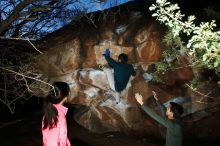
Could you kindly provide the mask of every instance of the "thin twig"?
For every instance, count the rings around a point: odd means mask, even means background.
[[[46,82],[36,78],[24,75],[18,72],[4,68],[5,67],[0,67],[0,69],[10,72],[15,73],[15,74],[20,76],[26,78],[32,79],[45,84],[48,85],[53,88],[54,87],[50,84]]]
[[[34,44],[29,40],[27,40],[31,45],[31,46],[35,48],[35,51],[36,49],[39,53],[43,54],[40,50],[36,48]]]
[[[0,36],[1,39],[5,39],[14,40],[26,40],[24,41],[30,40],[35,41],[37,39],[30,39],[20,38],[10,37],[6,37]]]
[[[14,120],[16,121],[9,122],[2,124],[1,123],[0,129],[13,124],[23,121],[21,120]]]
[[[42,54],[44,53],[40,51],[30,40],[36,41],[34,40],[36,39],[29,39],[21,38],[17,38],[9,37],[11,38],[5,37],[0,36],[1,39],[5,39],[18,40],[23,40],[28,41],[29,44],[37,51]]]
[[[203,96],[204,97],[208,97],[214,99],[216,98],[213,97],[208,95],[212,93],[210,92],[207,94],[202,93],[197,90],[189,85],[190,84],[185,83],[186,87],[187,86],[191,89],[193,90],[191,91],[198,93],[198,94]],[[215,89],[211,90],[214,91],[214,90]]]
[[[11,70],[5,67],[0,67],[0,69],[4,70],[13,74],[15,74],[15,79],[16,78],[16,76],[20,76],[22,78],[20,79],[16,79],[17,80],[24,80],[25,84],[24,85],[28,88],[22,93],[19,92],[18,96],[15,96],[17,97],[10,101],[9,101],[6,94],[7,94],[6,91],[7,93],[6,87],[6,83],[5,85],[5,89],[3,91],[5,94],[5,99],[0,98],[0,102],[1,102],[8,107],[8,108],[13,115],[15,108],[15,102],[20,99],[23,98],[27,100],[28,100],[28,99],[24,97],[24,93],[28,91],[30,92],[32,90],[29,88],[30,84],[28,84],[27,79],[31,79],[35,81],[36,82],[40,82],[49,86],[52,87],[53,90],[55,88],[50,84],[46,82],[39,79],[37,79],[41,76],[34,77],[28,76],[24,74],[17,72],[13,70]],[[16,91],[12,91],[16,93],[18,92]],[[35,73],[34,75],[36,75]]]

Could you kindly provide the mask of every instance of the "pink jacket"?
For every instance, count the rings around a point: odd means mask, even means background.
[[[60,104],[53,104],[53,106],[55,106],[58,112],[58,121],[57,126],[49,130],[49,128],[43,129],[43,119],[42,122],[42,128],[43,142],[43,146],[71,146],[71,145],[68,138],[67,137],[67,129],[66,118],[66,114],[68,110],[69,109]]]

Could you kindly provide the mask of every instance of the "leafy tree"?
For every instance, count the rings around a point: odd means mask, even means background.
[[[149,9],[154,12],[152,15],[154,17],[159,21],[169,27],[169,28],[172,33],[172,37],[166,40],[167,44],[175,44],[175,42],[170,42],[167,40],[176,40],[177,43],[181,50],[182,50],[188,54],[192,60],[192,64],[197,66],[201,66],[204,68],[215,70],[216,74],[220,75],[220,31],[215,31],[215,29],[216,25],[214,19],[210,22],[202,22],[198,25],[196,25],[195,21],[196,17],[194,16],[190,16],[185,20],[183,15],[180,10],[179,6],[176,4],[172,4],[166,0],[157,0],[155,4],[151,5]],[[185,47],[182,46],[183,44],[180,38],[181,34],[186,34],[189,38],[187,42],[186,43]],[[186,51],[185,49],[187,46],[188,50]],[[177,40],[180,39],[179,41]]]

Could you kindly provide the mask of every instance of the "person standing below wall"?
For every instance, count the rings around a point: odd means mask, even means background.
[[[110,57],[110,50],[108,49],[106,49],[104,54],[103,54],[105,58],[108,63],[113,69],[113,70],[109,68],[105,67],[104,66],[103,70],[107,76],[107,77],[109,84],[110,88],[116,92],[115,99],[116,97],[116,103],[117,105],[120,101],[120,92],[124,90],[126,87],[129,80],[131,76],[135,76],[136,73],[132,65],[127,63],[128,62],[128,58],[127,54],[123,53],[121,53],[118,57],[118,62],[117,62]]]
[[[42,125],[43,145],[46,146],[71,146],[70,142],[67,136],[67,132],[66,115],[68,109],[62,105],[67,101],[67,96],[69,95],[70,91],[70,89],[67,83],[63,82],[55,82],[51,85],[54,87],[50,89],[49,94],[46,98],[43,107],[43,114]]]
[[[166,116],[168,117],[162,117],[157,114],[148,106],[143,103],[143,96],[137,93],[136,92],[135,97],[137,101],[141,106],[142,109],[150,116],[154,119],[161,124],[166,127],[166,146],[182,146],[182,131],[181,116],[183,112],[183,107],[180,105],[174,102],[170,102],[170,106],[166,109]],[[155,98],[157,102],[158,100],[157,96],[155,92],[153,92],[154,98]]]

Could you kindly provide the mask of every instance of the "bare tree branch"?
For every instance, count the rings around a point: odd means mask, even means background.
[[[36,2],[40,0],[26,0],[21,2],[15,7],[15,8],[10,16],[5,20],[0,23],[0,35],[4,35],[4,34],[7,30],[10,25],[11,25],[13,21],[20,17],[20,11],[25,7],[33,2]]]
[[[43,54],[43,52],[42,52],[38,49],[37,48],[34,44],[30,41],[31,39],[18,38],[12,38],[0,37],[2,39],[9,39],[20,40],[24,40],[28,41],[33,48],[40,53]],[[33,40],[34,40],[36,39],[32,39]]]
[[[4,67],[0,67],[0,69],[13,73],[22,77],[23,77],[24,81],[26,77],[27,78],[32,79],[45,84],[49,86],[54,87],[52,85],[42,80],[29,76],[24,75],[18,72],[8,69]]]
[[[0,129],[10,125],[15,124],[22,121],[23,120],[18,119],[20,120],[17,120],[5,123],[0,123],[1,127],[0,125]]]

